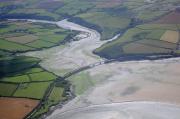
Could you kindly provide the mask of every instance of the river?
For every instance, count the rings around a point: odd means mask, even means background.
[[[96,31],[79,25],[68,21],[67,20],[63,20],[58,22],[47,21],[39,20],[29,20],[27,21],[34,22],[38,22],[55,24],[60,27],[66,29],[80,31],[79,37],[83,37],[81,40],[68,43],[64,46],[60,46],[54,47],[50,49],[46,49],[42,51],[36,51],[25,53],[27,54],[25,55],[38,57],[43,59],[43,61],[41,63],[42,66],[48,70],[53,72],[57,74],[58,75],[63,75],[69,71],[71,71],[78,68],[92,64],[95,64],[96,62],[100,62],[104,60],[98,56],[92,53],[93,50],[99,47],[103,44],[107,42],[115,39],[121,35],[119,34],[117,35],[113,38],[109,40],[105,41],[101,41],[100,38],[100,34]]]

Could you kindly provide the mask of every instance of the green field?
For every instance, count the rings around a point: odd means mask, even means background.
[[[44,40],[42,41],[47,41],[51,43],[55,43],[55,44],[60,42],[61,39],[65,39],[67,35],[65,34],[63,35],[62,33],[61,35],[51,34],[50,35],[48,34],[47,36],[43,35],[39,35],[40,39]]]
[[[41,68],[37,68],[39,67],[35,68],[32,68],[24,71],[25,74],[35,73],[45,71]]]
[[[40,71],[42,72],[28,73],[24,74],[24,71],[23,74],[15,74],[17,75],[10,77],[12,76],[6,77],[1,79],[1,81],[6,82],[23,83],[28,82],[34,81],[32,82],[37,81],[35,82],[42,81],[51,81],[56,79],[58,77],[53,74],[46,71]]]
[[[12,96],[18,85],[14,84],[0,83],[0,90],[1,88],[0,92],[0,96]]]
[[[24,82],[30,82],[30,80],[28,76],[27,75],[23,75],[21,76],[7,77],[6,77],[2,79],[1,80],[1,81],[8,82],[15,82],[19,83]]]
[[[3,39],[0,39],[0,49],[3,50],[12,51],[10,52],[17,51],[24,51],[31,50],[34,49],[28,46],[22,45],[12,42],[7,41]]]
[[[20,84],[17,90],[14,94],[13,96],[18,97],[24,97],[31,98],[42,99],[43,96],[46,90],[51,82],[45,82],[43,83],[30,83]]]
[[[54,80],[58,77],[53,74],[45,71],[44,72],[36,73],[29,74],[29,76],[30,76],[32,81],[43,81]]]

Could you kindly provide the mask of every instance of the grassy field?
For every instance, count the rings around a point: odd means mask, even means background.
[[[159,11],[153,12],[153,10],[150,10],[146,11],[142,11],[138,13],[137,18],[141,20],[146,21],[154,19],[160,16],[162,16],[168,13],[168,11]]]
[[[0,90],[1,88],[0,92],[0,96],[12,96],[17,87],[17,86],[18,85],[14,84],[0,83]]]
[[[23,75],[21,76],[7,77],[6,77],[2,79],[1,80],[1,81],[8,82],[16,82],[18,83],[21,82],[19,83],[24,82],[30,82],[30,80],[28,76],[27,75]]]
[[[31,98],[42,99],[43,96],[46,90],[51,82],[45,82],[43,83],[30,83],[20,84],[18,88],[14,94],[13,96],[18,97],[24,97]]]
[[[43,81],[54,80],[58,77],[53,74],[45,71],[44,72],[29,74],[30,78],[31,76],[32,81]]]
[[[52,81],[56,79],[58,77],[53,74],[46,71],[42,71],[40,72],[28,73],[24,74],[24,71],[21,75],[20,73],[15,75],[16,76],[12,76],[6,77],[1,79],[1,81],[6,82],[23,83],[28,82],[34,81],[32,82],[45,81]]]
[[[26,51],[34,49],[28,46],[26,46],[13,42],[11,42],[1,38],[0,41],[0,49],[3,50],[14,52],[15,51]]]

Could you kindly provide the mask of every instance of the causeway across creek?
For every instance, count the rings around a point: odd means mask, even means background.
[[[120,66],[118,68],[116,67],[120,64],[117,62],[113,64],[103,64],[103,70],[98,68],[92,69],[95,73],[101,70],[105,73],[109,71],[113,71],[120,75],[119,76],[118,79],[114,77],[113,80],[108,81],[108,85],[105,83],[96,88],[92,91],[85,95],[85,98],[79,98],[79,96],[68,103],[64,105],[63,109],[57,109],[50,115],[45,119],[180,119],[180,107],[174,104],[168,103],[160,103],[160,101],[146,101],[147,99],[153,98],[153,96],[148,97],[148,95],[145,95],[145,98],[140,97],[140,99],[145,100],[145,101],[138,101],[126,102],[124,98],[117,97],[116,98],[120,100],[120,103],[114,103],[112,98],[111,97],[115,97],[116,93],[120,93],[119,88],[122,88],[119,86],[114,87],[119,82],[120,77],[124,76],[124,79],[132,78],[134,75],[131,76],[134,70],[133,67],[135,65],[140,67],[142,65],[136,63],[131,65],[127,64],[128,67],[124,68]],[[43,59],[41,65],[48,70],[53,72],[59,75],[63,75],[63,72],[67,72],[78,68],[99,62],[105,60],[93,54],[92,51],[107,42],[116,39],[119,35],[119,34],[113,38],[109,40],[105,41],[100,41],[100,34],[96,31],[82,26],[68,21],[64,20],[57,22],[38,20],[26,20],[32,22],[38,22],[55,24],[62,28],[72,30],[81,31],[80,37],[85,37],[80,40],[69,43],[63,47],[59,46],[44,50],[40,51],[29,52],[24,55],[39,57],[39,58]],[[177,63],[179,66],[179,59],[174,59],[177,61],[163,61],[164,64],[156,63],[155,66],[153,61],[152,65],[155,67],[152,67],[151,64],[147,64],[145,68],[141,67],[142,73],[146,67],[150,67],[152,71],[153,68],[157,69],[156,64],[160,67],[164,67],[162,73],[166,67],[166,62],[172,64],[172,67],[174,67],[173,63]],[[155,88],[151,88],[149,84],[145,80],[140,78],[136,82],[139,80],[143,82],[142,86],[147,85],[146,89],[156,89],[156,85],[157,82],[153,82],[152,86],[154,86]],[[80,101],[82,100],[89,101],[88,105],[80,105],[84,101]],[[107,94],[105,93],[111,90],[114,90],[114,95],[109,93]],[[169,85],[171,84],[167,84],[167,89],[173,89]],[[170,100],[175,99],[171,96],[166,97]],[[138,95],[135,94],[134,98],[139,99]],[[179,95],[177,95],[175,100],[179,100]],[[139,88],[133,87],[134,90],[138,90]],[[96,94],[97,92],[101,95],[98,97]],[[162,93],[162,100],[164,99],[163,96],[166,96]],[[173,80],[175,83],[177,76]],[[179,89],[179,85],[177,85],[177,89]],[[97,91],[101,91],[102,89],[103,91],[102,93]],[[126,73],[121,73],[126,70]],[[119,74],[118,70],[119,70],[121,74]],[[160,85],[157,83],[157,87]],[[140,89],[143,91],[144,88]],[[138,76],[141,74],[139,72]],[[131,81],[128,85],[132,83]],[[104,90],[105,88],[109,90]],[[107,96],[112,96],[108,98]],[[169,102],[165,100],[164,102]],[[75,103],[77,102],[82,102],[80,103]],[[170,94],[174,95],[171,93],[167,93]],[[97,100],[99,99],[99,103]]]

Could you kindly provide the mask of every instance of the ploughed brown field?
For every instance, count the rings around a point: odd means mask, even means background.
[[[0,100],[0,118],[3,119],[22,119],[29,113],[38,105],[39,101],[37,100],[30,99],[20,98],[11,98],[1,97]]]
[[[167,15],[166,15],[159,20],[158,19],[157,23],[166,24],[179,24],[180,22],[180,11],[176,10],[177,11],[174,11],[170,13]]]

